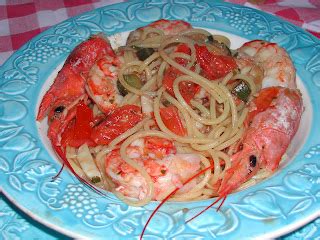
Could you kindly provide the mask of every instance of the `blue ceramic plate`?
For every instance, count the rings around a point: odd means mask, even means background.
[[[1,183],[4,194],[21,209],[33,218],[58,231],[73,237],[104,238],[131,238],[138,237],[147,218],[157,203],[153,203],[141,208],[129,207],[118,200],[111,194],[103,198],[86,189],[78,180],[65,170],[55,182],[51,178],[58,172],[61,166],[49,146],[44,125],[39,125],[35,120],[39,100],[69,53],[74,47],[94,33],[103,32],[110,34],[128,31],[162,18],[186,20],[196,27],[207,28],[214,32],[219,31],[229,36],[236,47],[247,39],[263,39],[276,42],[287,49],[293,59],[299,77],[298,84],[303,94],[305,110],[300,128],[288,151],[288,159],[272,177],[249,189],[230,195],[219,213],[212,209],[186,225],[184,221],[207,205],[212,201],[201,201],[185,203],[168,203],[158,212],[149,225],[145,237],[152,239],[174,238],[179,239],[196,239],[221,237],[225,239],[262,237],[275,237],[292,231],[319,216],[320,180],[320,165],[319,160],[320,146],[319,129],[317,125],[320,121],[319,103],[320,89],[320,44],[319,40],[295,26],[270,15],[251,9],[225,3],[215,3],[211,1],[159,1],[151,0],[146,2],[134,1],[109,6],[89,12],[61,23],[39,35],[21,48],[0,69],[0,147],[1,151],[0,162]],[[125,34],[114,38],[120,40]]]

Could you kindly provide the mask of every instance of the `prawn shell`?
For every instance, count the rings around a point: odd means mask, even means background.
[[[251,110],[255,112],[254,116],[250,116],[251,120],[247,129],[241,142],[242,149],[231,157],[232,165],[226,172],[218,192],[220,197],[228,194],[234,191],[243,183],[251,178],[262,168],[266,168],[267,170],[274,171],[278,168],[282,157],[287,150],[299,126],[301,117],[303,110],[303,106],[301,94],[299,90],[280,87],[263,88],[258,96],[251,104]],[[260,101],[265,101],[265,97],[269,94],[271,99],[268,106],[264,106],[265,109],[262,110],[256,107],[261,106]],[[254,157],[255,161],[251,161]]]
[[[238,50],[241,58],[248,58],[248,56],[252,57],[255,62],[264,70],[264,76],[262,80],[262,88],[265,88],[275,86],[287,87],[289,88],[296,89],[296,71],[294,66],[290,57],[284,48],[280,47],[278,44],[261,40],[254,40],[244,43]]]
[[[177,186],[180,190],[180,194],[193,188],[198,181],[194,180],[188,183],[188,185],[184,186],[184,182],[200,169],[200,164],[201,160],[199,156],[195,154],[176,154],[176,149],[172,142],[166,139],[155,137],[145,137],[147,138],[135,140],[126,150],[129,157],[135,160],[137,164],[144,167],[152,179],[154,186],[154,193],[153,200],[161,200],[165,198],[171,190],[174,190]],[[111,179],[116,185],[116,191],[120,192],[126,196],[141,199],[146,198],[147,188],[147,184],[143,176],[134,168],[128,164],[121,158],[119,150],[114,150],[106,156],[105,160],[106,172]]]
[[[64,107],[67,107],[84,94],[85,94],[85,79],[89,71],[98,58],[99,59],[106,54],[114,54],[108,39],[102,34],[98,34],[91,37],[87,40],[79,44],[71,53],[66,60],[62,68],[59,72],[53,83],[42,99],[37,117],[37,121],[41,121],[48,113],[56,108],[59,104],[64,103]]]

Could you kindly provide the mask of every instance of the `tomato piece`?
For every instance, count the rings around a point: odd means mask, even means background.
[[[162,108],[160,109],[160,113],[162,120],[167,128],[171,131],[178,135],[183,136],[187,135],[186,134],[186,130],[182,123],[182,122],[178,113],[178,109],[177,108],[173,106],[168,106],[170,107]]]
[[[182,82],[179,84],[179,88],[182,96],[187,103],[190,104],[191,99],[193,99],[194,95],[199,91],[200,87],[200,86],[191,82]],[[173,85],[174,80],[178,77],[182,75],[182,73],[177,69],[173,67],[169,67],[165,73],[164,76],[163,81],[163,85],[169,93],[173,96],[174,96]],[[191,51],[187,44],[180,44],[176,47],[175,52],[179,52],[184,53],[190,55]],[[180,58],[175,58],[176,62],[183,66],[185,66],[188,62],[186,59]]]
[[[62,146],[66,146],[68,145],[74,147],[79,147],[84,144],[86,143],[90,146],[94,146],[95,145],[93,141],[91,139],[91,135],[92,129],[91,124],[93,120],[93,114],[92,109],[90,109],[82,100],[76,107],[76,113],[75,120],[70,123],[63,133],[61,143],[62,141]]]
[[[185,44],[181,43],[183,44],[179,44],[176,49],[175,52],[179,52],[188,54],[189,56],[191,53],[191,51],[187,44]]]
[[[91,135],[91,139],[98,145],[106,145],[110,143],[114,139],[126,131],[133,127],[142,120],[141,108],[137,106],[133,105],[126,105],[121,107],[117,108],[101,123],[98,126],[94,127]]]
[[[200,66],[203,71],[205,76],[212,80],[214,80],[222,77],[226,75],[234,69],[238,67],[233,57],[229,56],[217,55],[212,53],[208,50],[206,46],[200,46],[196,44],[195,46],[196,52],[197,61],[200,63]]]
[[[182,96],[187,103],[190,104],[190,102],[194,97],[196,93],[200,90],[200,86],[194,83],[190,82],[182,82],[179,84],[179,88]]]
[[[163,81],[163,85],[167,91],[170,95],[174,96],[173,85],[174,80],[179,76],[182,75],[180,71],[173,67],[169,67],[166,71],[164,75]]]
[[[90,124],[93,120],[93,111],[87,105],[82,102],[80,102],[77,107],[76,112],[75,131],[75,138],[78,139],[87,140],[85,139],[90,139],[92,128]]]
[[[187,103],[190,104],[190,101],[194,98],[195,94],[199,91],[200,87],[200,86],[191,82],[181,82],[179,85],[179,89],[182,96]],[[173,67],[169,67],[165,73],[164,76],[163,81],[163,85],[167,91],[170,95],[175,96],[174,94],[173,87],[173,83],[176,78],[182,75],[180,71]]]
[[[179,44],[176,48],[175,52],[184,53],[190,55],[191,55],[191,51],[187,44]],[[186,59],[182,58],[175,58],[176,62],[180,64],[181,65],[185,66],[188,62]]]

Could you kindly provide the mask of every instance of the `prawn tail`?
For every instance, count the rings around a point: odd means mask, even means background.
[[[189,219],[185,222],[186,224],[193,220],[202,214],[209,209],[215,205],[219,202],[221,201],[221,202],[218,207],[216,211],[218,212],[224,203],[227,197],[226,195],[224,196],[219,196],[214,202],[198,213],[194,216]]]
[[[66,165],[70,170],[77,178],[80,182],[81,182],[87,187],[92,190],[96,193],[101,196],[107,196],[106,193],[105,193],[100,190],[95,186],[91,183],[86,180],[77,174],[76,172],[72,167],[70,163],[69,163],[67,159],[64,155],[61,148],[52,144],[52,146],[55,151],[61,159],[63,163],[62,167],[59,172],[59,173],[55,175],[52,179],[53,182],[62,171],[63,170],[63,166]]]
[[[210,165],[210,166],[203,169],[199,172],[188,179],[183,183],[181,187],[178,187],[173,190],[168,196],[164,198],[158,206],[157,206],[148,219],[140,235],[140,240],[142,240],[143,237],[147,227],[149,223],[153,217],[159,209],[164,203],[168,201],[168,199],[176,193],[180,188],[188,183],[197,177],[204,173],[208,170],[212,169],[213,167],[213,165]]]

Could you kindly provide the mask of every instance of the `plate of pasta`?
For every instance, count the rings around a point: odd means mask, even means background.
[[[256,10],[231,4],[206,1],[187,3],[177,2],[134,1],[104,7],[70,19],[49,29],[26,44],[1,67],[1,128],[0,141],[4,154],[0,158],[0,171],[4,194],[25,212],[45,225],[69,236],[79,238],[104,238],[107,231],[110,238],[191,238],[195,239],[223,237],[224,239],[260,237],[273,238],[288,233],[319,216],[319,194],[318,183],[320,169],[317,159],[320,149],[317,128],[320,84],[319,40],[290,23]]]

